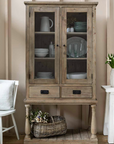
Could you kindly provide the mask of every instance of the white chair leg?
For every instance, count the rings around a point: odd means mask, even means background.
[[[3,144],[3,140],[2,127],[2,117],[0,117],[0,144]]]
[[[18,132],[17,127],[14,116],[12,113],[11,115],[14,126],[17,138],[19,141],[19,136]]]

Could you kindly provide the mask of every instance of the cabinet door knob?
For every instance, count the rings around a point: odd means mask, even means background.
[[[65,43],[63,46],[65,47]]]
[[[58,47],[59,47],[58,43],[57,46]]]

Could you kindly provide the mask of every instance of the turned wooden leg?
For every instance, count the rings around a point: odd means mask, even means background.
[[[25,127],[25,132],[26,136],[25,137],[26,139],[30,139],[30,128],[29,117],[29,113],[30,105],[25,105],[26,109],[26,114]]]
[[[92,133],[91,138],[92,139],[96,138],[97,129],[96,126],[96,105],[91,105],[92,110],[92,114],[91,127],[91,135]]]

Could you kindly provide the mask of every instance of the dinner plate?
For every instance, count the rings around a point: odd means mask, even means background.
[[[87,77],[87,73],[81,72],[74,72],[76,73],[71,73],[67,74],[67,78],[70,79],[86,79]]]
[[[77,52],[78,57],[84,57],[84,56],[87,52],[87,44],[86,40],[80,37],[72,37],[68,39],[67,40],[67,55],[69,55],[69,45],[71,45],[71,57],[75,58],[73,57],[75,57],[74,50],[75,45],[77,45],[77,47],[78,51],[77,49],[78,54]],[[81,44],[82,42],[82,47],[80,51]]]

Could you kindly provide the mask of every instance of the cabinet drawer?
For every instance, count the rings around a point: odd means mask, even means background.
[[[92,96],[92,87],[80,87],[76,86],[78,87],[62,87],[62,97],[67,98],[91,98]]]
[[[53,97],[59,97],[59,87],[30,87],[29,90],[29,97],[38,97],[43,98],[41,97],[45,98],[43,97],[47,98],[50,97],[48,98]]]

